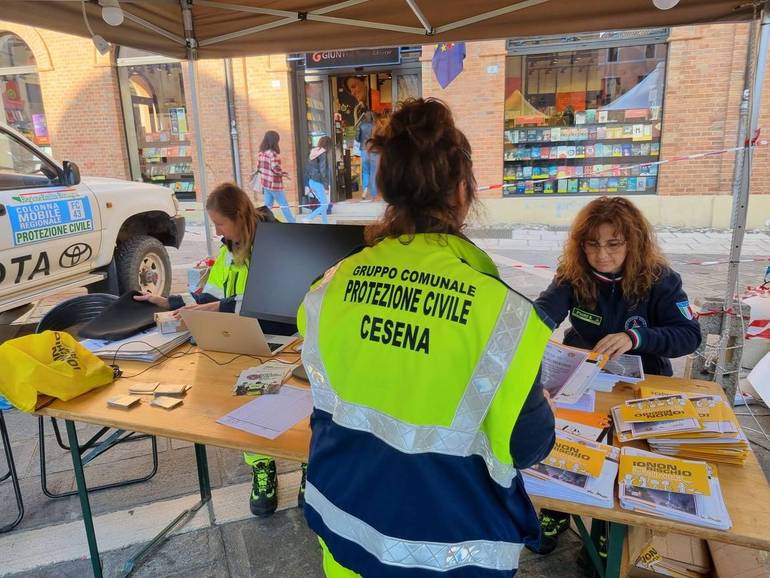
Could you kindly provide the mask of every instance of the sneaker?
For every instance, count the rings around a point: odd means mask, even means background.
[[[305,491],[306,485],[307,467],[307,463],[301,463],[301,480],[298,493],[298,507],[303,509],[305,502]]]
[[[277,507],[277,476],[275,460],[270,458],[256,461],[252,467],[253,471],[253,483],[252,492],[250,496],[250,511],[256,516],[267,516],[273,514]]]
[[[556,517],[541,513],[539,518],[541,530],[541,534],[539,542],[535,545],[526,545],[527,549],[539,555],[545,555],[549,554],[555,549],[558,544],[558,535],[569,529],[569,516]]]

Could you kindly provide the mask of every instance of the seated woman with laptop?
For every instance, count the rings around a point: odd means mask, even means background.
[[[247,194],[234,183],[223,183],[216,187],[209,196],[206,203],[206,210],[211,221],[215,226],[216,234],[222,237],[223,243],[217,258],[209,273],[207,282],[201,294],[171,295],[167,298],[159,295],[148,294],[136,296],[136,300],[149,302],[174,310],[214,311],[235,313],[239,302],[245,292],[253,241],[257,224],[264,221],[276,221],[270,209],[262,208],[256,209]],[[273,514],[277,506],[277,474],[275,460],[270,456],[248,453],[244,453],[245,462],[253,468],[253,487],[250,499],[250,508],[253,514],[260,516]],[[304,499],[305,477],[305,467],[303,463],[299,499],[301,505]],[[275,331],[268,324],[262,324],[262,329],[269,334]]]
[[[254,235],[258,221],[276,221],[271,212],[263,208],[255,209],[247,194],[234,183],[224,183],[217,186],[207,199],[206,210],[218,236],[222,236],[222,245],[215,262],[211,268],[205,287],[201,293],[188,293],[166,297],[150,294],[141,295],[134,298],[139,301],[147,301],[173,310],[188,309],[229,312],[235,312],[237,298],[243,295],[246,285]]]

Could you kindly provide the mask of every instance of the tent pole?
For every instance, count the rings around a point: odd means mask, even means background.
[[[732,220],[733,229],[728,269],[728,279],[724,302],[720,344],[722,344],[715,377],[718,382],[725,383],[726,366],[728,359],[727,345],[733,316],[743,315],[742,308],[736,306],[735,296],[738,290],[739,261],[745,234],[751,179],[751,170],[754,144],[753,140],[757,131],[770,38],[770,0],[765,0],[761,11],[759,43],[753,68],[753,82],[751,90],[749,113],[749,130],[743,141],[744,150],[739,152],[736,162],[740,161],[741,165],[736,167],[737,176],[740,180],[740,187],[735,187],[734,210]],[[730,361],[736,372],[740,370],[740,358],[731,357]],[[731,387],[727,394],[730,401],[734,398],[735,390]],[[746,75],[750,77],[752,72],[748,59]],[[737,375],[726,381],[737,384]],[[748,49],[752,48],[754,41],[750,39]],[[754,35],[755,29],[752,25],[749,33]],[[742,119],[745,120],[742,104]]]
[[[204,232],[206,243],[207,253],[210,258],[215,256],[211,237],[210,220],[206,210],[207,192],[207,181],[204,149],[199,105],[198,84],[198,42],[195,36],[192,13],[192,0],[179,0],[187,50],[188,72],[192,119],[195,130],[195,144],[199,178],[197,189],[200,193],[200,197],[203,207]]]
[[[733,230],[736,226],[737,209],[741,191],[745,164],[746,144],[746,138],[748,130],[749,118],[750,97],[752,88],[752,77],[751,73],[755,58],[754,49],[758,22],[755,18],[751,23],[749,29],[744,76],[744,82],[740,106],[737,143],[736,147],[740,147],[736,152],[732,190],[731,194],[733,198],[730,227]]]

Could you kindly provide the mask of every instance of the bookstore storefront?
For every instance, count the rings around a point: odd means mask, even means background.
[[[126,47],[120,47],[117,57],[117,66],[131,174],[133,179],[156,184],[172,189],[180,199],[195,199],[195,190],[192,159],[192,136],[186,106],[183,74],[180,61]]]
[[[655,30],[626,33],[607,33],[583,36],[568,43],[524,40],[507,42],[504,118],[504,196],[539,195],[652,194],[657,192],[657,165],[649,165],[659,159],[668,30]]]

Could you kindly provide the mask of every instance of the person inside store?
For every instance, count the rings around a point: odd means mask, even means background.
[[[254,237],[258,222],[276,222],[273,212],[267,207],[255,208],[247,193],[233,183],[222,183],[209,194],[206,204],[208,215],[215,228],[216,234],[222,238],[222,245],[216,260],[210,270],[206,284],[201,293],[188,293],[166,297],[150,294],[139,295],[134,298],[138,301],[145,301],[177,311],[184,309],[206,310],[235,313],[239,308],[240,302],[245,291]],[[253,515],[262,516],[273,514],[277,507],[277,472],[274,458],[261,454],[244,453],[244,461],[252,468],[253,480],[249,504]],[[277,323],[260,320],[264,333],[285,333],[286,327],[276,327]],[[303,499],[305,468],[303,463],[299,497],[300,504]]]
[[[312,194],[318,202],[318,206],[304,219],[304,222],[311,222],[315,217],[320,216],[323,224],[328,223],[328,219],[330,171],[328,156],[332,145],[331,137],[323,136],[319,139],[317,146],[311,149],[306,167],[306,177],[308,181],[308,186]]]
[[[361,164],[361,174],[362,200],[376,200],[377,194],[376,181],[375,177],[377,168],[378,156],[375,151],[370,150],[369,143],[378,120],[378,115],[371,111],[367,111],[363,115],[356,131],[356,140],[359,144]]]
[[[278,203],[287,222],[294,223],[295,219],[289,207],[284,191],[283,178],[288,175],[282,168],[279,143],[280,139],[279,133],[269,129],[265,133],[259,148],[257,169],[255,173],[258,178],[264,197],[264,206],[272,210],[274,202]]]
[[[369,105],[367,95],[368,91],[366,81],[364,77],[356,76],[350,76],[345,79],[345,86],[347,90],[356,100],[356,104],[353,111],[354,125],[357,126],[365,112],[369,111]]]
[[[517,470],[544,460],[555,442],[554,414],[537,372],[552,328],[531,302],[504,284],[491,258],[463,235],[466,219],[477,198],[470,145],[445,104],[435,99],[406,100],[383,128],[372,135],[371,146],[381,156],[376,185],[387,205],[383,218],[367,230],[368,246],[344,259],[314,284],[298,312],[298,326],[304,335],[303,361],[313,388],[312,434],[305,500],[305,517],[322,544],[324,571],[328,577],[376,576],[380,578],[426,576],[446,572],[457,578],[513,576],[523,544],[539,540],[538,520]]]
[[[694,353],[701,341],[700,325],[693,317],[680,275],[670,267],[657,243],[652,226],[637,207],[626,198],[603,196],[588,203],[578,214],[573,222],[553,281],[535,302],[558,326],[568,317],[571,325],[564,337],[565,344],[602,353],[613,359],[625,353],[641,356],[645,374],[669,376],[673,374],[670,359]],[[543,510],[540,515],[543,538],[534,551],[544,555],[556,548],[558,536],[569,527],[569,514]],[[606,536],[602,542],[601,554],[606,556]]]

